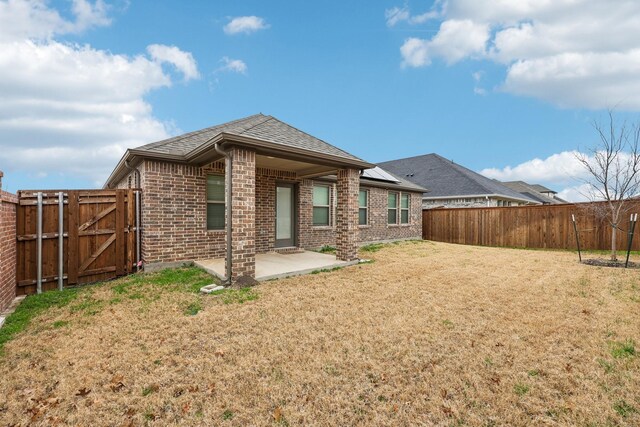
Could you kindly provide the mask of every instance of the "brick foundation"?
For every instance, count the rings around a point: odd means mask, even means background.
[[[12,194],[1,190],[3,173],[0,170],[0,312],[10,305],[16,295],[16,210],[18,201],[16,196]]]

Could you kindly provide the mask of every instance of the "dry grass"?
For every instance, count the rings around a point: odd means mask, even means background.
[[[364,254],[376,262],[332,272],[264,283],[247,293],[202,296],[138,278],[133,285],[124,285],[131,278],[84,290],[69,306],[53,308],[35,318],[28,329],[6,344],[0,363],[0,424],[157,425],[589,425],[640,425],[640,278],[637,272],[580,265],[571,253],[469,247],[427,242],[408,242]]]

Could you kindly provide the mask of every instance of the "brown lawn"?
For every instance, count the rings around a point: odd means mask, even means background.
[[[260,425],[594,425],[640,426],[640,272],[579,265],[573,253],[471,247],[428,242],[408,242],[361,254],[375,262],[336,271],[264,283],[248,292],[201,296],[171,282],[202,283],[202,273],[194,269],[127,279],[82,289],[67,306],[45,310],[28,328],[6,344],[0,360],[0,425]]]

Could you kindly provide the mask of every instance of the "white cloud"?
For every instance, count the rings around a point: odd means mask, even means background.
[[[578,151],[565,151],[550,156],[545,159],[536,158],[514,166],[508,166],[501,168],[488,168],[479,172],[483,175],[501,181],[516,181],[521,180],[533,184],[543,184],[558,191],[558,197],[571,202],[576,202],[602,199],[601,195],[594,191],[594,181],[582,163],[577,159]],[[622,153],[621,158],[622,163],[629,158],[627,153]],[[594,156],[585,156],[589,162],[594,162]]]
[[[91,3],[85,0],[73,0],[71,11],[75,18],[75,21],[64,20],[57,10],[49,8],[46,0],[9,0],[0,2],[0,41],[18,41],[26,38],[42,40],[49,39],[55,35],[81,32],[93,27],[110,25],[111,21],[107,14],[108,6],[101,0]]]
[[[385,17],[387,26],[393,27],[401,22],[405,21],[411,24],[421,24],[439,17],[443,13],[440,9],[443,5],[441,0],[437,0],[430,11],[417,15],[412,15],[408,6],[406,5],[401,8],[399,7],[395,7],[385,10]]]
[[[188,79],[198,75],[192,55],[176,48],[156,45],[148,47],[150,56],[143,55],[131,56],[116,54],[89,46],[63,43],[47,37],[68,31],[67,21],[59,19],[59,12],[48,8],[45,2],[28,2],[32,9],[25,8],[25,1],[0,2],[0,22],[13,21],[7,12],[16,13],[16,19],[24,24],[24,31],[16,33],[15,28],[0,26],[0,92],[2,99],[0,106],[0,163],[5,170],[37,171],[42,175],[58,173],[73,176],[82,176],[101,184],[127,148],[168,137],[173,131],[171,124],[162,122],[153,116],[152,108],[144,99],[149,92],[172,84],[171,76],[162,69],[162,62],[174,64]],[[86,27],[90,25],[106,25],[102,2],[90,3],[74,2],[77,27]],[[44,31],[38,24],[43,22],[48,25]],[[24,37],[18,40],[17,33]]]
[[[533,183],[541,182],[562,182],[566,183],[579,178],[584,177],[585,173],[584,167],[576,158],[577,151],[565,151],[560,153],[551,155],[545,159],[536,158],[522,163],[513,167],[507,166],[501,169],[497,168],[490,168],[482,170],[480,173],[490,178],[506,181],[521,180]]]
[[[450,64],[457,62],[466,57],[482,56],[485,52],[485,47],[489,37],[489,29],[488,25],[476,23],[470,20],[450,20],[443,22],[437,35],[430,40],[411,38],[407,39],[401,48],[401,53],[403,57],[403,66],[417,67],[427,65],[431,62],[431,58],[435,56],[442,57]]]
[[[200,77],[195,60],[190,52],[185,52],[174,46],[170,46],[154,44],[147,47],[147,50],[154,60],[160,63],[167,63],[171,64],[184,74],[184,80],[198,79]]]
[[[502,89],[511,93],[539,98],[564,107],[587,108],[610,108],[615,104],[618,109],[640,110],[640,84],[636,76],[640,73],[640,2],[633,0],[618,0],[613,4],[607,0],[522,0],[518,1],[462,0],[449,0],[442,3],[439,9],[442,22],[436,35],[430,38],[409,38],[400,48],[403,66],[420,67],[429,65],[434,58],[442,58],[449,64],[466,59],[479,59],[491,61],[505,66],[507,76]]]
[[[241,33],[249,34],[261,30],[270,28],[270,26],[263,18],[256,16],[242,16],[233,18],[222,28],[226,34],[233,35]]]
[[[385,17],[387,26],[392,27],[399,23],[399,22],[408,20],[410,18],[410,14],[409,10],[406,6],[402,8],[395,7],[385,10]]]
[[[248,70],[246,63],[239,59],[232,59],[225,56],[221,60],[223,66],[218,70],[222,71],[226,71],[233,72],[241,74],[246,74]]]

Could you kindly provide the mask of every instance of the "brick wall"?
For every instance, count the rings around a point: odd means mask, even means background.
[[[387,190],[378,187],[361,187],[369,191],[369,202],[368,225],[358,227],[360,230],[359,242],[364,243],[388,240],[405,239],[421,239],[422,233],[422,193],[411,193],[410,202],[409,224],[393,225],[387,224]]]
[[[0,170],[0,311],[6,308],[16,296],[16,209],[18,201],[16,196],[8,192],[2,191],[2,179],[3,175]]]
[[[218,161],[203,167],[199,167],[163,162],[146,160],[138,166],[142,194],[142,258],[147,263],[186,261],[211,258],[225,258],[226,230],[206,231],[206,174],[224,174],[224,161]],[[255,171],[255,253],[273,251],[275,240],[275,187],[278,182],[297,184],[297,226],[298,246],[307,249],[319,248],[325,245],[336,246],[336,183],[322,180],[300,179],[292,172],[266,169],[258,167]],[[369,225],[359,227],[359,243],[398,239],[421,238],[421,193],[412,193],[410,225],[387,225],[387,190],[375,187],[367,187],[369,191]],[[313,186],[316,181],[330,186],[331,209],[329,226],[312,226],[313,204]],[[126,177],[116,185],[120,188],[127,188],[129,179]]]
[[[359,170],[355,169],[340,169],[337,174],[336,234],[336,258],[347,261],[357,259],[357,251],[359,236],[358,222],[359,192]]]
[[[232,226],[232,236],[231,240],[233,269],[232,270],[232,279],[233,283],[242,276],[255,277],[256,231],[256,182],[255,151],[237,147],[233,147],[229,152],[233,162],[232,173],[232,216],[231,220]]]

